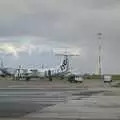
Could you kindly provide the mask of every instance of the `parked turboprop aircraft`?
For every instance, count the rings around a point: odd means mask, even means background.
[[[45,69],[23,69],[21,68],[17,69],[17,71],[15,75],[15,76],[17,79],[24,78],[29,80],[31,78],[42,78],[50,76],[49,75],[49,70],[51,72],[51,76],[59,76],[64,75],[68,73],[69,73],[69,62],[68,55],[64,55],[64,58],[61,65],[55,68]]]
[[[66,54],[57,54],[55,55],[61,56],[65,57],[64,58],[62,62],[58,67],[46,69],[23,69],[20,65],[18,69],[10,68],[8,68],[4,67],[1,63],[0,72],[1,72],[0,75],[6,76],[10,75],[8,76],[14,76],[16,80],[17,78],[18,80],[22,78],[28,79],[33,78],[43,78],[51,76],[53,77],[54,76],[60,77],[67,76],[71,74],[70,71],[69,60],[69,56],[77,56],[79,55],[70,54],[64,53]]]

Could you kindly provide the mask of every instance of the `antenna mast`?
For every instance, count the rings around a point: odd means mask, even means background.
[[[98,75],[101,75],[102,74],[101,63],[101,56],[102,44],[101,46],[102,33],[98,33],[97,36],[98,34],[98,45],[99,43],[98,48]]]

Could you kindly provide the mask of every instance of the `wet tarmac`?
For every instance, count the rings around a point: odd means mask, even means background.
[[[0,90],[0,119],[3,120],[56,120],[81,120],[102,119],[115,119],[119,120],[120,118],[120,88],[105,87],[101,85],[104,84],[99,81],[95,81],[90,82],[90,86],[92,86],[93,87],[89,87],[89,84],[85,85],[88,87],[84,87],[80,85],[76,84],[67,84],[59,82],[51,83],[49,84],[44,82],[44,85],[42,82],[38,82],[40,86],[38,88],[38,85],[33,82],[29,83],[29,86],[23,82],[24,87],[20,87],[22,86],[22,82],[16,86],[14,82],[14,87],[13,88],[12,81],[9,83],[11,84],[6,87],[1,87]],[[100,82],[100,87],[94,87],[94,85],[99,85]]]

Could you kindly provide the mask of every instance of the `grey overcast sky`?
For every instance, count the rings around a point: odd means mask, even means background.
[[[96,33],[97,35],[98,31],[103,33],[102,42],[102,69],[103,73],[120,73],[120,52],[119,54],[120,48],[120,0],[0,0],[0,55],[4,60],[6,66],[15,67],[21,64],[25,67],[39,67],[44,63],[46,67],[57,66],[60,62],[60,57],[54,56],[54,51],[59,48],[59,49],[68,48],[74,53],[80,53],[80,57],[73,57],[71,62],[73,69],[77,70],[81,73],[95,73],[97,68],[97,60],[98,52],[97,48],[98,42]]]

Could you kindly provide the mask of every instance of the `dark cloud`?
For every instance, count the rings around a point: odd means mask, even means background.
[[[120,0],[22,0],[18,4],[17,0],[11,0],[11,2],[7,2],[6,0],[0,0],[1,5],[0,6],[0,34],[1,38],[0,41],[2,42],[6,41],[7,42],[11,41],[12,43],[15,41],[10,38],[16,36],[18,40],[20,36],[33,36],[39,38],[34,40],[34,45],[37,44],[37,45],[46,44],[50,46],[50,48],[57,47],[70,47],[83,49],[82,50],[81,56],[73,60],[73,66],[78,68],[81,72],[95,72],[98,52],[97,49],[98,44],[97,35],[98,31],[103,33],[102,43],[103,45],[103,50],[102,54],[103,58],[103,71],[107,73],[108,72],[115,72],[119,73],[120,69],[118,66],[120,60],[119,53],[120,49],[119,44],[120,33],[119,35],[120,28],[119,24],[120,24]],[[27,60],[27,57],[20,58]],[[40,38],[43,38],[42,43]],[[6,37],[10,39],[5,40]],[[114,64],[111,63],[115,60]],[[32,42],[33,44],[33,39]]]

